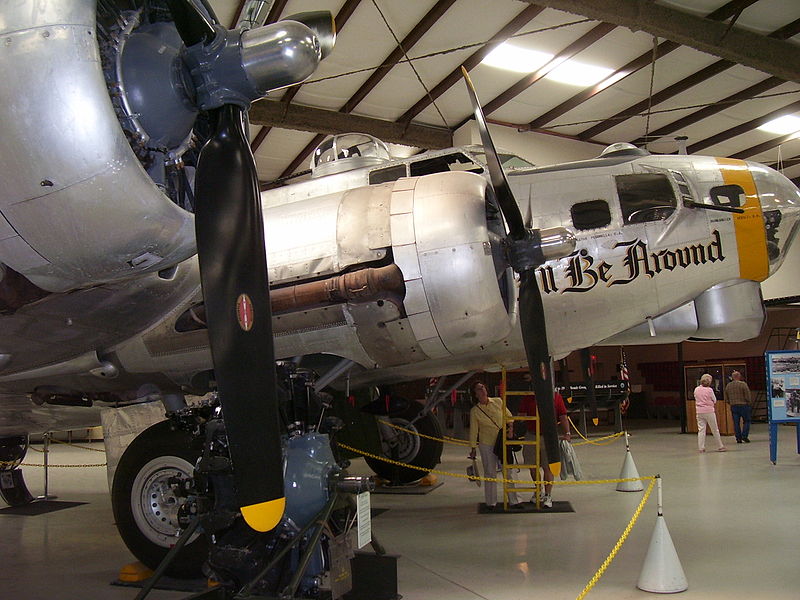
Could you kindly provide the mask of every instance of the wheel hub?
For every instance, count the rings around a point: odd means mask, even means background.
[[[170,547],[179,533],[178,511],[185,499],[177,495],[171,481],[189,478],[193,470],[193,466],[182,458],[171,456],[162,456],[151,461],[142,468],[134,481],[131,496],[131,505],[134,518],[141,532],[151,541],[164,547]]]
[[[416,427],[410,422],[404,419],[395,417],[388,420],[391,424],[407,430],[407,431],[386,425],[381,425],[381,437],[382,449],[384,456],[403,462],[410,462],[416,457],[420,449],[420,441]]]

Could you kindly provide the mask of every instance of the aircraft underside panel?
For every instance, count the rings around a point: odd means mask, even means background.
[[[98,367],[99,361],[114,360],[110,355],[119,343],[129,339],[138,340],[142,332],[170,316],[170,307],[180,306],[199,296],[198,271],[196,261],[190,259],[167,273],[146,275],[126,284],[111,284],[60,294],[53,294],[8,314],[0,314],[0,354],[8,357],[0,367],[0,391],[31,391],[36,385],[49,384],[60,375],[74,375],[83,380],[83,389],[100,389],[120,386],[124,367],[116,363],[117,374],[100,371],[92,375],[92,370]],[[93,363],[78,360],[86,355],[93,356]],[[174,327],[174,318],[167,329]]]
[[[737,342],[758,336],[765,320],[765,316],[759,284],[751,281],[733,280],[715,286],[699,295],[696,299],[649,321],[641,323],[625,331],[603,340],[599,345],[641,345],[675,343],[687,340]]]

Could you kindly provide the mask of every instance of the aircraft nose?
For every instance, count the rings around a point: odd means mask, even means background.
[[[748,163],[756,184],[764,218],[771,275],[780,266],[792,241],[796,235],[800,221],[800,191],[792,181],[773,169],[757,163]]]

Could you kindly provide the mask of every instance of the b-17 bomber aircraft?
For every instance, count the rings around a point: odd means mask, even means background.
[[[312,179],[259,193],[244,123],[247,106],[268,91],[304,80],[334,46],[329,14],[307,13],[251,30],[226,31],[202,2],[178,0],[146,2],[45,2],[40,12],[19,4],[4,9],[1,73],[16,85],[1,89],[0,164],[5,182],[0,193],[0,418],[3,495],[11,504],[30,501],[19,470],[29,434],[98,424],[97,409],[161,400],[169,418],[145,430],[129,446],[116,469],[111,497],[119,532],[135,556],[154,569],[179,538],[182,547],[168,571],[183,576],[205,567],[228,589],[269,594],[312,594],[328,568],[334,544],[319,544],[321,536],[343,535],[352,510],[348,495],[370,488],[368,480],[348,477],[334,439],[351,434],[335,407],[358,395],[359,406],[422,434],[439,432],[428,406],[398,402],[386,392],[392,383],[500,367],[530,366],[549,457],[557,457],[552,400],[552,361],[587,346],[712,340],[737,341],[757,336],[765,320],[759,284],[779,269],[798,227],[800,192],[787,178],[762,164],[714,157],[651,154],[627,144],[613,144],[596,159],[541,167],[526,165],[495,150],[471,83],[467,85],[484,144],[392,158],[382,142],[361,134],[335,135],[314,152]],[[376,425],[372,423],[384,454],[428,470],[437,464],[441,447]],[[187,393],[206,398],[188,406]]]

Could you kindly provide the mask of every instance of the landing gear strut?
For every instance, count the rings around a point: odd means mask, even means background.
[[[29,443],[27,435],[0,438],[0,494],[5,502],[14,507],[31,503],[34,499],[27,488],[20,466],[26,454]]]

